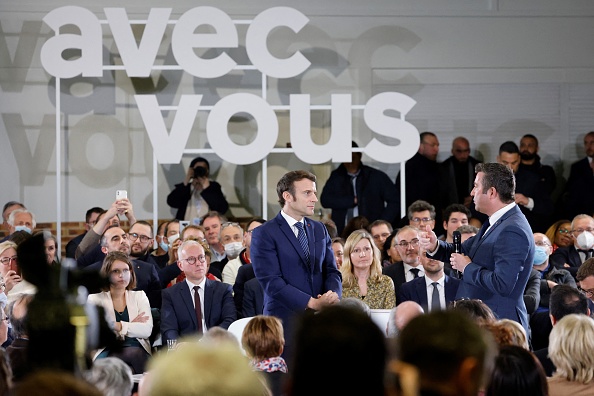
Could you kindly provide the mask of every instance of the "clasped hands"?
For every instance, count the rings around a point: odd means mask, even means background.
[[[332,305],[338,303],[340,299],[337,293],[330,290],[323,294],[319,294],[316,298],[310,298],[307,307],[316,311],[321,309],[326,306]]]

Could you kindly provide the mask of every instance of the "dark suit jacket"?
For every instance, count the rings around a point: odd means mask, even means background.
[[[454,161],[457,161],[454,156],[451,156],[440,164],[440,195],[441,207],[445,208],[451,204],[456,203],[463,204],[466,197],[470,195],[470,191],[472,190],[475,177],[475,164],[481,162],[470,155],[465,165],[468,177],[468,184],[466,187],[466,194],[462,196],[459,194],[457,186],[456,173],[454,167]]]
[[[161,326],[161,332],[164,346],[168,339],[176,339],[197,333],[197,320],[193,300],[193,296],[186,281],[182,281],[162,291]],[[204,316],[207,329],[217,326],[227,329],[231,323],[237,319],[231,285],[217,281],[206,279],[204,291]]]
[[[362,164],[356,181],[356,185],[359,215],[364,216],[371,222],[380,219],[393,223],[400,218],[400,201],[393,183],[387,174],[380,170]],[[320,200],[323,207],[332,209],[332,219],[336,224],[339,236],[345,227],[345,219],[348,209],[354,208],[354,190],[352,185],[351,178],[348,174],[345,166],[341,164],[332,172],[321,193]]]
[[[405,283],[401,286],[396,300],[398,305],[405,301],[414,301],[421,305],[426,312],[429,312],[428,307],[427,289],[426,284],[425,276],[421,276]],[[445,279],[444,283],[445,287],[445,292],[446,308],[455,300],[456,294],[460,283],[459,279],[452,278],[445,274]]]
[[[263,314],[264,298],[264,293],[262,288],[259,282],[256,278],[253,278],[246,282],[245,281],[244,289],[242,309],[242,317],[248,317]]]
[[[480,239],[480,234],[465,241],[462,245],[462,252],[471,258],[469,265],[464,269],[462,282],[459,287],[456,299],[463,298],[479,299],[486,303],[500,319],[507,318],[519,322],[529,335],[529,322],[523,295],[532,268],[535,247],[532,231],[525,217],[517,205],[509,210],[496,222],[491,227],[484,237]],[[433,258],[443,261],[450,256],[453,251],[453,245],[439,240],[439,247]]]
[[[151,308],[161,308],[161,289],[162,289],[156,266],[140,260],[132,260],[136,278],[136,288],[133,290],[143,290],[146,294],[150,302]],[[99,261],[84,268],[87,271],[93,271],[100,272],[103,262],[103,261]],[[99,292],[102,290],[89,290],[89,294]]]
[[[233,288],[234,295],[234,299],[237,311],[238,318],[244,317],[243,312],[243,305],[244,295],[245,283],[255,277],[252,263],[247,263],[239,267]]]
[[[178,209],[175,218],[180,220],[184,220],[187,205],[191,198],[192,191],[191,188],[191,183],[185,186],[183,183],[175,184],[174,190],[167,196],[167,203],[170,207]],[[211,180],[210,182],[210,186],[201,192],[201,195],[208,205],[210,211],[216,211],[222,214],[226,213],[229,207],[228,203],[223,193],[219,183]]]
[[[560,247],[554,251],[550,258],[550,262],[555,268],[560,269],[564,269],[570,272],[575,279],[578,270],[582,263],[579,253],[574,245],[566,247]],[[569,267],[564,267],[565,262],[571,266]]]
[[[263,314],[279,317],[282,321],[285,334],[286,344],[290,345],[292,338],[293,320],[306,309],[310,298],[317,296],[331,290],[342,296],[342,277],[336,266],[330,238],[324,224],[305,217],[305,230],[308,241],[311,263],[307,264],[303,250],[297,238],[289,225],[280,212],[277,216],[253,230],[250,255],[256,276],[265,291]]]
[[[584,213],[591,215],[594,213],[594,201],[592,198],[594,195],[594,176],[587,157],[582,158],[571,165],[570,171],[567,183],[565,187],[566,197],[564,208],[565,217],[572,220],[576,215]]]
[[[402,261],[398,261],[388,266],[382,268],[382,273],[391,277],[393,281],[396,297],[396,301],[398,304],[398,293],[401,286],[403,284],[406,282],[406,278],[405,274],[404,265]]]
[[[524,291],[524,303],[525,303],[528,315],[532,315],[540,305],[540,289],[541,273],[532,267],[530,274],[526,287]]]
[[[523,206],[519,207],[526,217],[533,231],[538,232],[545,233],[552,222],[552,215],[554,212],[554,204],[548,191],[548,186],[543,182],[538,173],[532,171],[524,165],[520,165],[519,170],[515,173],[516,183],[515,193],[520,193],[534,200],[534,207],[531,211]]]
[[[79,235],[75,237],[68,242],[66,246],[66,257],[74,259],[75,257],[76,249],[86,234],[86,232],[84,233]]]

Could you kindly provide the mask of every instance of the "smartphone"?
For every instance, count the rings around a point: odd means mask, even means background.
[[[124,199],[128,199],[127,190],[117,190],[116,193],[116,201],[119,200]]]
[[[180,237],[182,233],[185,227],[186,227],[191,223],[188,221],[180,221],[179,223],[180,227],[179,226],[179,231]]]

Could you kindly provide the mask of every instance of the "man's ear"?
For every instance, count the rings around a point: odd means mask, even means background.
[[[107,247],[103,246],[102,245],[101,250],[104,254],[107,254],[108,252]]]
[[[284,193],[283,191],[283,198],[284,198],[286,202],[292,202],[293,200],[293,198],[290,192],[289,191],[285,191]]]

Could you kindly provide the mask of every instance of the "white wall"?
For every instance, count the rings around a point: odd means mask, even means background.
[[[570,163],[583,156],[582,134],[594,129],[594,4],[589,1],[404,1],[373,0],[364,2],[351,1],[318,1],[200,2],[219,8],[235,19],[250,19],[269,7],[283,5],[294,7],[310,18],[309,24],[297,35],[285,28],[275,32],[269,45],[273,53],[285,57],[300,49],[313,64],[301,77],[283,80],[269,79],[268,103],[288,105],[288,94],[309,93],[313,104],[329,105],[331,93],[352,93],[354,104],[364,104],[371,96],[384,91],[399,91],[418,101],[406,119],[419,129],[437,132],[441,143],[439,160],[447,158],[453,137],[460,135],[469,137],[474,154],[493,162],[500,143],[510,139],[518,142],[522,133],[534,133],[541,141],[541,157],[566,177]],[[183,178],[184,170],[194,154],[184,156],[183,165],[158,165],[154,173],[152,147],[132,96],[140,91],[159,94],[160,103],[176,104],[181,94],[203,93],[211,105],[232,92],[260,93],[260,74],[254,71],[238,71],[217,80],[199,81],[179,71],[154,71],[152,79],[132,80],[122,71],[106,72],[101,79],[76,78],[61,81],[62,128],[59,167],[56,162],[57,149],[55,127],[55,82],[42,68],[39,54],[42,46],[52,32],[41,20],[48,12],[63,5],[82,5],[104,20],[103,7],[119,7],[122,3],[104,1],[100,8],[90,1],[1,1],[0,5],[0,165],[2,182],[0,204],[10,200],[24,201],[40,221],[56,221],[58,195],[61,201],[61,221],[79,221],[90,206],[109,206],[117,189],[127,189],[138,218],[169,217],[174,214],[164,200],[173,185]],[[261,215],[261,163],[239,166],[223,162],[215,154],[208,154],[215,179],[223,185],[235,216]],[[289,169],[311,168],[319,177],[318,191],[336,164],[306,165],[291,154],[270,154],[268,161],[268,204],[264,214],[270,217],[278,210],[274,189],[279,176]],[[173,19],[197,5],[193,2],[128,1],[125,5],[131,19],[145,19],[151,7],[173,7]],[[253,139],[258,126],[239,117],[229,127],[231,137],[239,143]],[[330,134],[329,112],[312,112],[312,132],[316,141],[323,142]],[[197,117],[187,149],[208,148],[205,130],[206,114]],[[361,111],[353,111],[353,137],[363,146],[375,136],[363,123]],[[104,64],[121,62],[108,27],[104,26]],[[287,112],[277,114],[281,130],[276,147],[285,147],[289,139]],[[162,43],[158,61],[167,64],[172,62],[169,36]],[[399,165],[377,163],[364,156],[364,161],[385,171],[394,179]],[[248,61],[242,49],[228,52],[240,63]],[[153,208],[153,180],[158,182],[158,208]],[[239,27],[242,45],[246,27]],[[58,166],[62,171],[59,185],[56,176]]]

